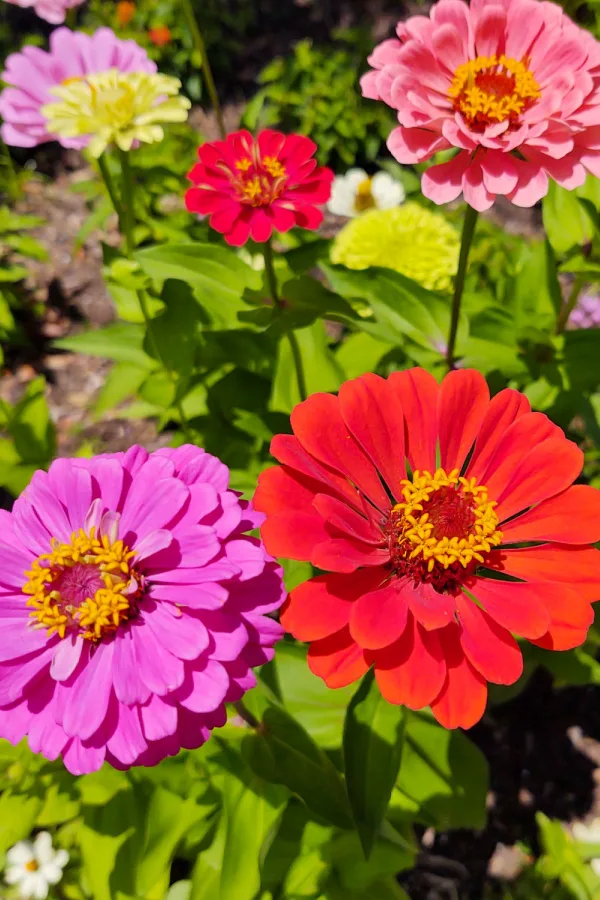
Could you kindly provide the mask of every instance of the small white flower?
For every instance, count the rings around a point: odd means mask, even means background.
[[[386,172],[380,171],[371,178],[364,170],[355,168],[348,171],[345,175],[337,176],[333,181],[331,197],[328,203],[328,208],[332,214],[349,217],[355,217],[366,211],[374,209],[387,209],[400,205],[405,197],[403,185]]]
[[[600,844],[600,818],[595,818],[589,825],[579,822],[574,823],[571,828],[573,836],[578,842],[587,843]],[[600,858],[595,858],[589,861],[592,869],[596,875],[600,876]]]
[[[18,886],[21,897],[27,900],[45,900],[49,892],[49,886],[57,884],[62,880],[63,870],[69,859],[68,853],[64,849],[53,850],[51,835],[47,832],[39,832],[33,842],[21,841],[11,848],[6,855],[7,864],[5,874],[6,884]]]

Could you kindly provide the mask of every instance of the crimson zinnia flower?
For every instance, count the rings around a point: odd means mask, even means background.
[[[397,38],[379,44],[369,61],[374,68],[361,79],[364,96],[382,100],[397,111],[400,125],[389,135],[388,148],[400,163],[415,163],[429,159],[438,151],[455,148],[459,151],[453,159],[428,169],[422,180],[423,193],[439,205],[455,199],[463,192],[465,201],[478,211],[491,207],[497,195],[505,195],[518,206],[531,207],[547,193],[549,177],[570,190],[584,183],[586,170],[600,176],[600,44],[587,32],[575,25],[556,4],[529,0],[471,0],[470,6],[458,0],[442,0],[432,6],[429,16],[415,16],[397,25]]]
[[[293,590],[283,609],[282,626],[296,638],[309,643],[309,668],[333,689],[356,681],[373,665],[380,690],[388,701],[417,709],[430,705],[438,721],[446,727],[470,727],[483,716],[489,682],[511,685],[522,673],[522,656],[514,634],[546,648],[561,650],[581,645],[594,616],[590,602],[600,598],[600,552],[589,545],[600,537],[600,492],[589,486],[571,484],[581,471],[583,454],[543,413],[531,412],[526,396],[507,388],[491,399],[483,376],[474,370],[453,371],[439,385],[427,371],[417,368],[383,378],[369,374],[343,384],[338,397],[318,392],[294,409],[291,419],[294,435],[276,435],[270,449],[282,465],[263,472],[253,505],[268,515],[261,532],[269,554],[306,561],[326,571]]]
[[[274,231],[285,232],[295,226],[316,231],[324,218],[318,206],[329,201],[334,174],[329,168],[318,167],[314,155],[317,148],[313,141],[300,135],[287,135],[269,130],[262,131],[256,139],[246,130],[227,135],[227,139],[204,144],[198,150],[199,161],[187,176],[195,186],[187,191],[185,197],[187,209],[191,212],[210,216],[210,226],[222,234],[230,245],[241,246],[251,237],[258,242],[267,242]]]

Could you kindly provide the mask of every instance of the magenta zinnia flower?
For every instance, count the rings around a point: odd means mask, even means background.
[[[466,202],[479,211],[491,207],[497,195],[505,195],[518,206],[530,207],[547,193],[549,177],[569,190],[583,184],[587,171],[600,176],[600,44],[587,32],[575,25],[556,4],[534,0],[472,0],[470,6],[460,0],[441,0],[432,7],[429,16],[415,16],[397,25],[398,38],[381,43],[369,60],[374,69],[361,79],[364,96],[382,100],[398,111],[399,126],[389,135],[388,148],[400,163],[415,163],[430,159],[438,151],[456,148],[459,152],[449,161],[429,168],[422,178],[422,193],[440,205],[463,195]]]
[[[149,453],[140,447],[94,459],[56,459],[47,473],[38,471],[10,514],[0,510],[0,735],[15,744],[27,735],[31,749],[53,760],[62,755],[66,766],[74,775],[97,770],[105,760],[118,768],[153,764],[183,748],[198,748],[226,718],[225,703],[237,701],[256,682],[251,668],[270,660],[281,627],[266,614],[278,608],[284,599],[281,570],[257,539],[246,534],[264,519],[228,488],[228,468],[216,458],[190,445]]]
[[[67,10],[77,6],[84,2],[84,0],[7,0],[5,1],[23,8],[33,8],[36,14],[41,18],[52,24],[62,24],[65,20]]]
[[[1,131],[4,142],[10,146],[31,147],[56,139],[65,147],[80,149],[88,144],[89,137],[63,139],[47,131],[47,119],[40,113],[43,106],[57,101],[51,89],[66,82],[82,78],[90,74],[115,69],[121,72],[156,72],[156,65],[148,57],[145,51],[132,40],[120,41],[109,28],[100,28],[91,36],[81,32],[74,32],[66,28],[58,28],[50,35],[50,52],[28,45],[20,52],[8,56],[5,70],[0,77],[9,85],[0,93],[0,114],[4,120]]]

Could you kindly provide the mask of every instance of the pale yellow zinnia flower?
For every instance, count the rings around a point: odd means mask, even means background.
[[[449,290],[457,268],[460,244],[459,235],[441,214],[428,210],[412,201],[399,207],[369,211],[349,222],[336,237],[331,250],[331,259],[333,263],[359,270],[375,266],[391,268],[412,279],[429,289],[442,291]]]
[[[48,131],[66,139],[90,135],[89,152],[98,158],[110,144],[115,144],[124,151],[129,151],[135,141],[150,143],[162,140],[164,134],[160,123],[186,121],[190,101],[178,94],[181,84],[177,78],[156,73],[137,72],[127,73],[112,69],[105,72],[93,74],[54,87],[50,92],[60,99],[41,108],[42,113],[48,120]]]

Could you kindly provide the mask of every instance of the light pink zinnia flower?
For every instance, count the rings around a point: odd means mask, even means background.
[[[58,140],[65,147],[80,149],[88,143],[88,137],[64,139],[47,132],[47,121],[40,111],[45,104],[56,102],[56,97],[49,92],[52,88],[67,81],[115,68],[122,72],[156,72],[156,65],[148,57],[145,50],[131,40],[119,40],[109,28],[100,28],[92,36],[65,28],[60,28],[51,33],[49,53],[37,47],[28,46],[18,53],[7,56],[5,70],[0,77],[9,85],[0,95],[0,115],[4,120],[1,131],[4,142],[10,146],[32,147],[51,140]]]
[[[397,110],[400,126],[393,131],[387,143],[391,152],[400,163],[416,163],[430,158],[435,152],[456,147],[460,152],[451,160],[426,170],[422,180],[423,194],[438,204],[454,200],[463,192],[465,201],[478,211],[491,207],[497,195],[505,195],[518,206],[531,206],[546,194],[549,177],[570,190],[582,184],[588,171],[600,176],[600,44],[587,32],[575,25],[556,4],[534,0],[472,0],[470,6],[460,0],[441,0],[432,7],[429,17],[415,16],[397,26],[398,38],[381,43],[369,60],[374,69],[361,79],[364,96],[382,100]]]
[[[183,748],[197,748],[208,738],[211,729],[226,723],[225,703],[237,701],[256,682],[251,668],[269,660],[282,629],[266,614],[278,608],[284,599],[282,572],[258,539],[246,534],[264,519],[228,488],[229,470],[218,459],[191,445],[149,453],[140,447],[91,459],[56,459],[47,473],[38,471],[10,514],[0,510],[0,736],[14,743],[28,736],[30,749],[54,760],[61,754],[67,769],[76,775],[97,770],[105,760],[117,768],[153,764]]]
[[[65,21],[66,11],[81,4],[85,0],[7,0],[5,1],[23,8],[29,8],[33,7],[37,15],[41,18],[52,24],[60,24]]]

